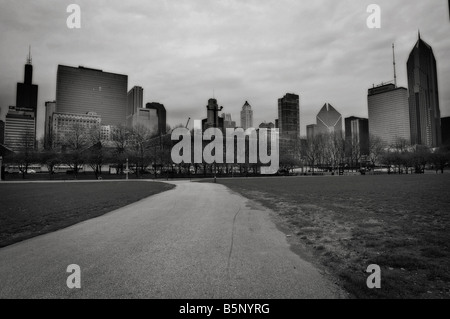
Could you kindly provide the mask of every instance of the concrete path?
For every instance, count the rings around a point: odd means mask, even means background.
[[[0,249],[0,298],[333,298],[345,296],[340,290],[321,275],[317,269],[290,250],[285,236],[271,220],[269,211],[220,185],[204,183],[172,182],[178,186],[172,190],[150,197],[95,219],[89,220],[65,229]],[[65,271],[70,263],[81,266],[81,289],[69,289],[65,283],[69,274]]]

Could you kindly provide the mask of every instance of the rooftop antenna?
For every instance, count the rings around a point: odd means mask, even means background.
[[[395,53],[395,46],[393,42],[392,46],[393,54],[393,60],[394,76],[394,84],[396,88],[397,86],[397,81],[396,70]]]
[[[27,58],[27,64],[32,64],[31,50],[31,46],[29,46],[29,54]]]

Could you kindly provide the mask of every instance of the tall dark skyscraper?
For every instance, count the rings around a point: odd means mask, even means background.
[[[356,117],[352,116],[352,117],[345,118],[345,147],[346,155],[351,157],[356,142],[359,147],[359,151],[361,155],[369,155],[369,123],[368,119]]]
[[[437,74],[436,61],[431,46],[422,40],[419,32],[419,38],[409,56],[407,63],[407,68],[409,95],[409,102],[411,137],[411,143],[425,145],[431,147],[438,147],[441,143],[441,136],[440,113]]]
[[[25,67],[24,78],[24,83],[17,83],[16,102],[16,106],[10,106],[5,119],[4,138],[4,144],[13,151],[18,152],[30,150],[36,146],[36,128],[37,108],[38,86],[32,84],[33,70],[31,54],[31,48],[30,50]]]
[[[300,153],[298,152],[300,145],[300,99],[299,95],[288,93],[283,97],[278,100],[278,115],[279,137],[279,149],[281,159],[285,157],[295,158]]]
[[[100,70],[81,67],[76,68],[67,66],[59,65],[57,70],[56,107],[56,112],[61,113],[84,114],[91,112],[97,113],[101,118],[102,125],[112,125],[116,126],[126,123],[127,103],[127,96],[128,76],[124,75],[104,72]]]
[[[146,109],[156,110],[156,114],[158,119],[158,134],[163,135],[167,133],[167,127],[166,110],[163,104],[153,102],[151,103],[147,103],[146,105]]]
[[[450,117],[445,117],[441,119],[442,140],[442,144],[449,146],[450,146]]]
[[[31,55],[31,51],[30,51],[25,68],[24,79],[24,83],[17,83],[16,102],[16,107],[20,109],[32,109],[36,113],[37,108],[38,86],[32,84],[33,72],[32,60]]]
[[[278,100],[278,123],[280,131],[280,136],[284,137],[288,137],[297,138],[300,136],[300,100],[299,95],[293,94],[288,93],[283,97]]]
[[[4,122],[0,120],[0,145],[3,145],[4,143],[4,136],[5,124]]]

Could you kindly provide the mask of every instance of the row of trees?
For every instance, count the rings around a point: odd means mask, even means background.
[[[25,178],[30,164],[38,164],[45,165],[52,174],[56,166],[62,164],[69,165],[71,171],[77,176],[81,167],[87,165],[91,167],[97,178],[102,175],[102,167],[107,164],[114,168],[117,174],[123,173],[128,159],[129,166],[137,177],[151,167],[154,174],[161,173],[165,170],[176,170],[180,173],[197,174],[200,167],[205,173],[232,174],[236,169],[235,165],[224,164],[216,165],[183,163],[178,165],[174,165],[171,158],[171,152],[173,145],[178,141],[171,141],[170,134],[161,136],[142,125],[137,125],[131,129],[123,126],[116,127],[112,130],[110,139],[105,141],[99,126],[89,128],[76,124],[63,136],[58,139],[53,139],[52,145],[48,145],[44,150],[37,151],[33,145],[26,142],[21,152],[5,156],[4,164],[17,165]],[[286,170],[300,167],[328,169],[332,171],[344,168],[353,169],[363,167],[387,166],[389,170],[400,172],[422,172],[426,165],[431,165],[437,170],[443,171],[450,160],[450,148],[444,147],[433,150],[423,146],[410,146],[407,141],[399,139],[393,144],[387,146],[378,137],[370,136],[368,145],[363,145],[357,140],[346,141],[343,135],[340,133],[318,134],[309,139],[290,140],[286,149],[286,144],[280,143],[280,167]],[[261,163],[253,164],[248,163],[248,144],[246,144],[246,162],[238,167],[238,173],[250,172],[257,173]],[[203,141],[203,148],[207,145],[209,141]]]
[[[386,166],[388,171],[403,172],[423,172],[426,166],[428,165],[437,170],[443,171],[450,161],[450,146],[443,146],[437,149],[431,149],[425,146],[419,145],[410,145],[409,142],[403,139],[397,139],[392,145],[387,145],[377,136],[370,135],[368,143],[361,142],[356,139],[346,140],[340,131],[326,134],[318,134],[308,139],[300,139],[294,143],[291,148],[293,151],[281,154],[280,165],[288,169],[307,166],[311,169],[318,168],[326,168],[334,171],[340,168],[357,169],[364,167]]]
[[[119,126],[112,129],[110,140],[104,140],[99,126],[89,127],[75,123],[68,132],[58,138],[53,138],[53,143],[42,150],[38,150],[32,145],[27,145],[18,152],[5,156],[5,164],[18,166],[24,178],[31,164],[41,164],[46,166],[49,172],[53,173],[56,166],[62,164],[68,165],[75,176],[77,176],[82,166],[89,165],[98,178],[102,173],[102,167],[107,164],[112,164],[116,170],[116,174],[123,173],[127,160],[137,176],[151,164],[165,165],[170,158],[170,145],[162,145],[152,146],[147,142],[156,138],[158,134],[139,124],[130,129],[124,126]]]

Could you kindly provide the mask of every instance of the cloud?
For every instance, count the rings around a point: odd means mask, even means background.
[[[373,1],[335,0],[304,1],[292,0],[241,1],[237,0],[174,0],[130,1],[104,0],[96,1],[78,0],[82,13],[82,29],[70,31],[66,26],[68,0],[26,0],[16,1],[0,0],[0,36],[2,47],[0,54],[0,97],[1,117],[5,116],[7,106],[15,104],[15,84],[23,80],[23,67],[29,44],[33,45],[34,83],[39,85],[40,122],[43,118],[44,101],[55,99],[57,64],[81,65],[129,75],[129,89],[136,84],[144,87],[144,102],[156,101],[165,104],[170,124],[186,123],[188,117],[204,118],[207,101],[215,93],[220,105],[239,123],[239,111],[247,99],[254,108],[255,123],[274,121],[277,116],[277,99],[288,92],[301,94],[301,126],[304,135],[306,125],[315,122],[315,115],[325,102],[329,102],[345,116],[367,116],[367,89],[374,84],[393,79],[391,44],[396,43],[398,83],[406,87],[406,59],[417,38],[417,29],[421,30],[423,38],[433,47],[439,67],[438,74],[442,116],[450,116],[450,64],[447,56],[450,49],[448,14],[447,4],[442,1],[377,0],[382,10],[382,29],[372,31],[366,27],[367,7]],[[42,122],[38,131],[42,134]]]

